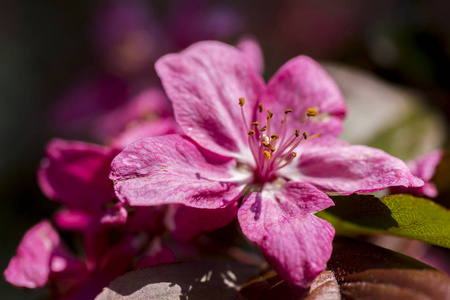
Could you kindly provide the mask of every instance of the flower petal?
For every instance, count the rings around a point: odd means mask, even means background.
[[[299,158],[298,165],[297,174],[293,173],[289,174],[289,178],[311,183],[324,191],[329,191],[338,192],[343,194],[375,192],[393,186],[419,187],[423,185],[423,181],[412,175],[404,162],[397,158],[393,157],[381,150],[365,146],[355,146],[345,145],[342,141],[336,140],[333,147],[333,139],[322,137],[318,139],[325,139],[320,143],[318,141],[303,149]]]
[[[264,88],[264,83],[246,54],[228,45],[212,41],[196,43],[179,54],[170,54],[162,57],[156,62],[155,67],[161,79],[166,92],[173,105],[175,117],[185,134],[191,138],[201,146],[222,156],[241,158],[251,155],[247,146],[248,135],[242,120],[238,98],[244,97],[247,101],[244,107],[247,118],[251,117],[256,106],[256,102]]]
[[[210,163],[194,144],[178,135],[169,135],[158,137],[151,137],[137,141],[126,148],[112,161],[110,178],[114,181],[117,198],[130,206],[152,206],[166,204],[178,203],[197,208],[221,208],[229,205],[239,198],[244,185],[233,182],[238,179],[231,174],[236,165],[231,161],[224,163]]]
[[[81,232],[87,229],[89,225],[93,220],[95,216],[84,211],[76,210],[64,209],[55,213],[54,218],[55,225],[60,229],[64,230],[77,231]]]
[[[342,130],[342,120],[346,113],[346,105],[343,96],[335,83],[320,65],[312,59],[306,56],[299,56],[290,60],[281,67],[271,79],[268,83],[266,92],[262,98],[264,106],[273,112],[275,120],[270,124],[278,125],[283,117],[285,109],[291,109],[294,111],[287,116],[291,121],[287,122],[287,131],[293,133],[299,127],[299,123],[291,120],[304,120],[306,116],[306,112],[308,108],[313,108],[320,112],[318,116],[312,118],[310,124],[301,129],[309,135],[318,134],[336,136],[340,134]]]
[[[391,187],[391,193],[407,193],[417,195],[424,195],[430,197],[436,197],[438,194],[435,184],[430,181],[434,175],[436,170],[437,166],[441,160],[444,154],[442,150],[438,150],[425,155],[424,155],[413,160],[407,162],[407,166],[408,166],[412,174],[423,180],[426,183],[420,187],[411,187],[409,188],[397,186],[398,187]]]
[[[238,42],[237,47],[239,49],[243,52],[249,57],[255,68],[259,74],[263,74],[264,70],[264,58],[262,50],[258,42],[255,38],[251,37],[244,37]]]
[[[331,255],[334,229],[329,223],[312,215],[311,212],[323,209],[333,204],[326,194],[309,184],[303,183],[289,182],[280,189],[265,189],[260,193],[252,193],[245,198],[238,212],[238,218],[244,235],[253,242],[259,245],[264,255],[268,261],[283,279],[298,286],[306,287],[322,271]]]
[[[168,134],[172,134],[177,132],[177,125],[174,119],[168,117],[168,118],[150,121],[145,122],[137,124],[134,126],[127,128],[127,130],[123,132],[114,138],[111,142],[110,146],[118,149],[122,149],[138,139],[154,136],[158,136]]]
[[[7,268],[4,272],[5,279],[12,284],[20,287],[35,288],[44,286],[48,280],[50,272],[50,264],[52,256],[60,241],[58,234],[49,222],[45,220],[32,227],[24,236],[17,250],[17,254],[12,258]]]
[[[208,232],[225,226],[231,222],[236,217],[237,209],[237,202],[236,202],[222,209],[200,209],[189,207],[182,205],[171,205],[165,219],[167,228],[171,231],[171,235],[179,241],[187,241],[202,233]]]
[[[106,140],[116,136],[124,130],[131,123],[146,120],[156,121],[168,117],[172,114],[170,103],[162,90],[155,88],[149,88],[140,93],[126,103],[111,111],[103,114],[96,119],[94,131],[95,135],[101,137]]]
[[[114,191],[108,178],[109,168],[110,163],[116,152],[112,152],[107,148],[97,145],[75,141],[67,141],[59,139],[54,139],[48,144],[46,153],[47,157],[42,161],[38,174],[38,178],[39,184],[45,195],[51,199],[64,204],[69,208],[96,212],[100,210],[102,205],[114,199]]]

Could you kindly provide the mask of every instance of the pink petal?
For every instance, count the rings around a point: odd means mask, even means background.
[[[298,161],[298,173],[291,173],[289,177],[293,180],[298,180],[311,183],[324,191],[329,191],[338,192],[344,194],[373,192],[393,186],[419,187],[423,185],[423,181],[411,174],[403,161],[388,154],[381,150],[364,146],[352,146],[343,144],[341,141],[335,140],[335,146],[332,146],[332,138],[321,137],[318,139],[324,139],[322,143],[318,141],[310,146],[303,149]]]
[[[108,177],[110,163],[115,153],[104,147],[97,145],[75,141],[67,141],[59,139],[54,139],[47,146],[47,156],[42,162],[38,174],[38,180],[41,188],[45,195],[51,199],[64,204],[69,208],[95,212],[100,210],[102,205],[114,199],[114,192],[110,181]]]
[[[247,55],[253,64],[255,68],[259,74],[263,74],[264,72],[264,58],[262,50],[259,44],[255,38],[249,37],[244,37],[238,42],[237,47],[239,49]]]
[[[247,101],[244,107],[247,117],[251,117],[264,87],[264,82],[255,69],[252,63],[244,53],[228,45],[217,42],[209,41],[196,43],[179,54],[170,54],[162,57],[156,62],[155,67],[161,79],[166,92],[173,105],[175,117],[185,134],[203,147],[218,154],[229,157],[246,157],[250,155],[247,145],[248,136],[242,120],[238,98],[244,97]]]
[[[435,197],[439,194],[434,184],[430,181],[434,175],[437,166],[440,162],[444,154],[442,150],[438,150],[425,155],[424,155],[413,160],[407,162],[407,166],[408,166],[412,174],[423,180],[426,183],[420,187],[412,187],[408,188],[404,187],[391,187],[391,193],[407,193],[417,195],[424,195],[430,197]]]
[[[88,225],[93,221],[94,216],[84,211],[72,210],[64,209],[66,210],[61,210],[55,213],[54,220],[57,227],[64,230],[83,231],[87,229]]]
[[[293,111],[288,117],[287,127],[288,133],[293,133],[298,128],[300,124],[294,120],[304,120],[307,108],[315,108],[319,113],[319,115],[311,119],[311,124],[301,129],[309,135],[318,134],[336,136],[340,134],[342,130],[342,120],[346,113],[346,105],[343,96],[335,83],[331,78],[319,64],[310,58],[305,56],[299,56],[290,60],[281,67],[268,83],[267,89],[265,94],[262,98],[266,108],[271,110],[274,114],[274,126],[279,126],[281,120],[284,116],[285,109],[292,109]],[[275,133],[278,128],[274,127]]]
[[[238,212],[238,218],[244,235],[259,246],[268,261],[279,275],[285,280],[293,284],[304,287],[308,286],[317,275],[324,270],[327,262],[331,256],[334,233],[334,228],[327,222],[314,216],[311,212],[323,209],[333,204],[326,194],[311,185],[304,183],[289,182],[280,189],[275,189],[269,186],[260,193],[252,193],[245,198]]]
[[[106,212],[101,218],[100,222],[101,224],[113,227],[122,226],[126,224],[128,217],[128,213],[126,209],[121,202],[109,208]]]
[[[443,150],[438,150],[419,157],[413,160],[408,161],[407,164],[412,174],[426,181],[431,180],[434,175],[437,166],[440,162],[444,154]]]
[[[166,216],[165,220],[167,228],[170,230],[172,236],[176,239],[182,241],[188,241],[193,238],[202,233],[205,233],[225,226],[235,219],[237,211],[237,202],[236,202],[222,209],[201,209],[189,207],[182,205],[171,205],[169,208],[169,212]]]
[[[166,135],[168,136],[146,138],[135,142],[126,148],[112,161],[110,178],[114,181],[117,198],[130,206],[150,206],[177,203],[199,208],[220,208],[228,206],[239,198],[243,188],[242,184],[232,182],[234,178],[231,173],[235,167],[234,162],[220,163],[215,164],[208,162],[196,146],[189,141],[178,135]]]
[[[177,125],[174,119],[170,118],[166,118],[164,119],[156,120],[135,124],[134,126],[130,126],[123,132],[112,140],[110,146],[117,149],[122,149],[124,148],[133,142],[140,139],[153,136],[158,136],[168,134],[172,134],[177,132]]]
[[[146,120],[151,121],[149,120],[155,121],[166,118],[172,114],[171,110],[170,103],[162,90],[155,88],[149,88],[136,96],[125,104],[109,112],[105,113],[96,119],[95,132],[97,136],[110,138],[116,136],[124,130],[131,122],[138,122]],[[152,136],[150,134],[146,136]]]
[[[7,268],[4,272],[5,279],[12,284],[20,287],[35,288],[44,286],[48,280],[50,272],[50,262],[55,249],[59,245],[60,241],[58,234],[48,221],[41,221],[27,232],[23,238],[17,250],[17,254],[12,258]]]

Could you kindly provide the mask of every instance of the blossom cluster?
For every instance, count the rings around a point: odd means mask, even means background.
[[[408,166],[402,161],[380,150],[364,146],[354,146],[338,139],[346,112],[346,106],[343,96],[334,82],[318,63],[306,56],[295,57],[282,66],[266,84],[262,77],[261,51],[254,42],[248,40],[238,48],[220,42],[208,41],[196,43],[179,53],[165,55],[156,62],[155,67],[165,91],[154,88],[145,90],[124,106],[101,117],[103,124],[114,127],[115,136],[105,145],[55,139],[50,142],[38,172],[38,181],[44,195],[64,206],[54,216],[53,221],[43,220],[27,232],[4,274],[7,281],[16,286],[35,288],[49,284],[54,297],[64,299],[92,299],[112,280],[130,270],[173,261],[178,258],[161,240],[169,234],[177,241],[189,241],[201,234],[223,227],[237,219],[244,236],[259,247],[264,258],[285,281],[300,287],[308,287],[316,276],[324,270],[331,255],[335,230],[330,223],[317,217],[315,213],[334,205],[330,194],[349,195],[355,193],[369,193],[391,188],[392,192],[410,192],[434,196],[436,191],[429,181],[442,154],[437,152]],[[78,238],[82,247],[78,250],[63,239],[69,233]]]

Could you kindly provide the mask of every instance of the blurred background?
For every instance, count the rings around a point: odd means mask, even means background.
[[[102,143],[105,137],[96,120],[105,113],[113,111],[145,88],[161,85],[152,67],[155,60],[165,53],[178,51],[199,40],[214,39],[236,45],[242,38],[254,38],[263,48],[265,66],[264,76],[267,80],[287,60],[299,54],[309,55],[323,64],[341,87],[349,102],[349,118],[343,138],[355,143],[361,143],[379,147],[403,159],[410,159],[438,148],[448,148],[450,138],[446,133],[450,118],[450,22],[446,0],[413,1],[383,0],[373,2],[352,0],[209,1],[203,0],[179,1],[156,0],[102,1],[95,0],[60,1],[2,0],[0,6],[0,191],[3,203],[0,213],[0,269],[4,270],[26,230],[43,218],[50,218],[59,206],[44,198],[36,182],[36,172],[48,141],[53,137]],[[34,299],[37,293],[13,288],[1,279],[0,292],[4,299]]]

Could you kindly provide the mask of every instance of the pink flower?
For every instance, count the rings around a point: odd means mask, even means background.
[[[391,187],[391,191],[393,194],[402,193],[407,193],[417,195],[424,195],[430,197],[435,197],[439,194],[435,186],[431,181],[432,177],[434,176],[437,165],[439,164],[444,154],[442,150],[437,150],[409,161],[406,163],[410,170],[413,175],[421,179],[425,182],[425,185],[418,187]]]
[[[175,260],[169,249],[161,246],[159,239],[154,239],[147,251],[137,262],[134,267],[134,262],[140,251],[145,250],[145,245],[150,241],[145,241],[140,237],[128,235],[122,236],[110,247],[109,231],[101,231],[91,232],[90,237],[85,238],[83,258],[79,259],[72,255],[63,244],[57,232],[48,221],[41,221],[27,232],[19,245],[16,256],[12,258],[4,274],[6,280],[16,286],[31,288],[44,287],[49,281],[52,285],[52,294],[55,299],[93,299],[111,281],[128,270],[149,266]]]
[[[170,135],[143,139],[131,144],[113,160],[110,178],[114,180],[116,193],[120,201],[130,205],[156,205],[177,203],[196,208],[214,210],[239,206],[237,214],[244,235],[259,246],[266,258],[284,279],[299,286],[307,286],[324,268],[331,254],[334,228],[328,223],[313,214],[334,204],[325,192],[337,192],[343,194],[372,192],[396,185],[421,186],[423,182],[411,175],[403,162],[379,150],[363,146],[351,146],[334,138],[342,131],[342,122],[346,109],[342,96],[335,84],[316,62],[305,56],[296,57],[285,64],[266,85],[250,60],[243,52],[222,43],[210,41],[195,44],[179,54],[169,54],[157,61],[156,68],[174,109],[175,118],[186,136]],[[230,222],[236,212],[231,208],[228,213]]]

